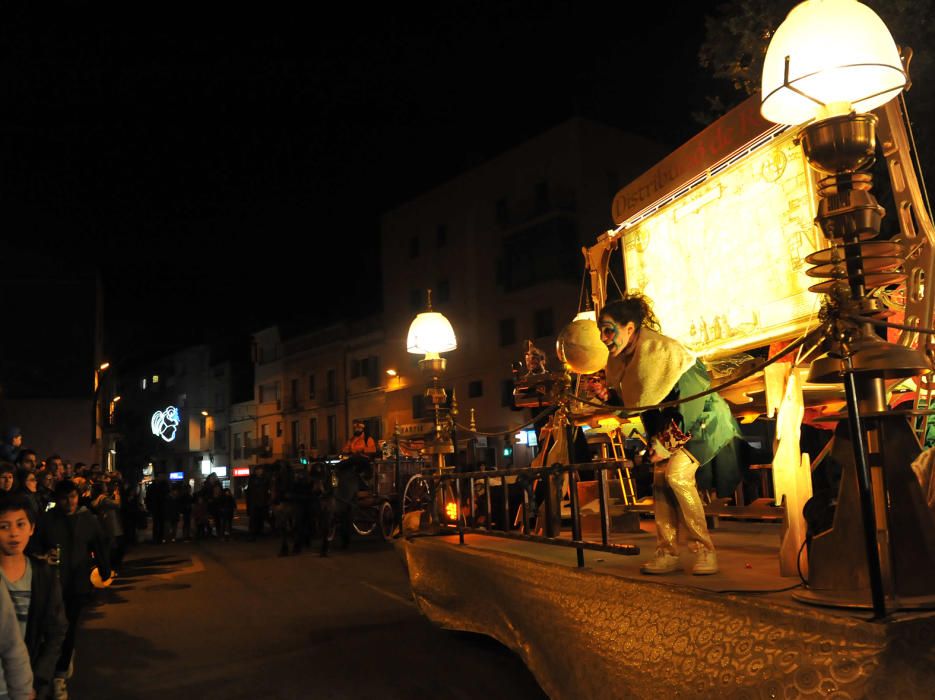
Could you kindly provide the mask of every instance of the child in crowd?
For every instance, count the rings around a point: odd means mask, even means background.
[[[64,610],[58,572],[45,561],[26,555],[25,550],[35,527],[35,517],[24,496],[3,494],[0,498],[0,577],[8,592],[0,592],[0,654],[3,658],[7,694],[12,698],[30,698],[33,687],[37,699],[47,698],[52,690],[55,667],[68,626]],[[14,611],[12,628],[17,632],[18,645],[9,641],[5,633],[10,610]],[[7,654],[13,651],[14,665],[9,665]],[[19,658],[19,645],[25,658]],[[26,675],[32,676],[27,685]],[[28,674],[31,663],[32,673]]]

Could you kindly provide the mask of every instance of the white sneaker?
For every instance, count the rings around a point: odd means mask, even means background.
[[[671,573],[680,569],[680,562],[678,556],[663,552],[657,551],[654,558],[641,566],[641,573],[654,575]]]
[[[692,575],[708,575],[717,573],[719,572],[716,553],[714,550],[709,550],[702,548],[696,554],[696,559],[692,569]]]
[[[55,677],[53,680],[53,696],[54,700],[68,700],[68,695],[65,678]]]

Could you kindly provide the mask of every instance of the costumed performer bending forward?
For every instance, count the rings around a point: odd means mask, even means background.
[[[717,393],[671,407],[645,411],[640,416],[647,434],[649,459],[653,464],[653,490],[657,543],[655,557],[640,569],[647,574],[664,574],[679,570],[678,541],[680,525],[696,558],[691,572],[699,576],[718,572],[716,553],[707,528],[703,506],[695,480],[696,470],[709,462],[740,433],[727,404]],[[601,337],[610,352],[606,370],[606,388],[596,394],[606,402],[621,404],[625,407],[646,406],[696,394],[710,388],[710,378],[703,364],[681,343],[660,333],[660,326],[646,298],[641,295],[625,295],[622,299],[608,304],[602,311],[599,321]]]

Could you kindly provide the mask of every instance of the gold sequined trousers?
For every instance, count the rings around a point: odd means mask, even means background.
[[[702,548],[713,551],[714,547],[707,528],[703,505],[696,485],[695,473],[701,464],[687,451],[683,448],[678,450],[666,461],[657,463],[654,467],[653,489],[655,522],[657,535],[657,551],[677,555],[679,528],[683,528],[692,552]]]

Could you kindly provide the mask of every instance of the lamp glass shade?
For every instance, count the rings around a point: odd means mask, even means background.
[[[452,326],[445,316],[437,312],[430,311],[417,314],[410,326],[407,339],[407,351],[414,354],[441,353],[457,349],[457,342]]]
[[[896,45],[887,27],[873,10],[855,0],[806,0],[793,9],[776,31],[768,47],[763,67],[761,113],[764,118],[778,124],[798,125],[819,117],[830,116],[822,105],[843,105],[842,112],[868,112],[894,98],[906,85],[907,80]],[[789,63],[788,79],[784,76],[787,56]]]

